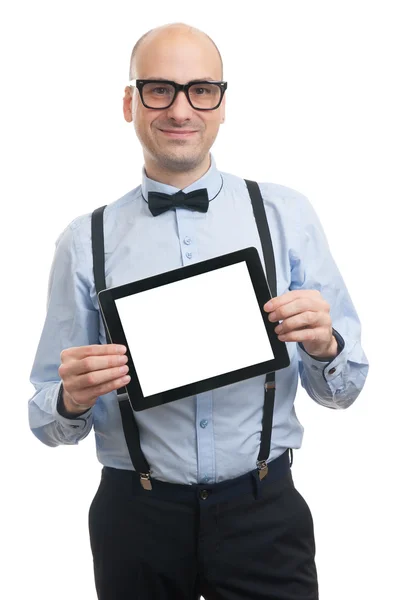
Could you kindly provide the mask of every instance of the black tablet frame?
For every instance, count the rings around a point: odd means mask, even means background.
[[[197,394],[288,367],[290,362],[285,342],[279,340],[274,330],[278,323],[269,321],[268,316],[263,307],[270,299],[271,295],[258,252],[254,246],[216,257],[123,285],[105,289],[98,293],[99,307],[112,343],[124,345],[127,349],[130,382],[125,386],[132,406],[135,411],[140,411]],[[228,266],[245,261],[264,322],[274,356],[274,359],[253,365],[158,393],[150,396],[144,397],[115,302],[121,298]]]

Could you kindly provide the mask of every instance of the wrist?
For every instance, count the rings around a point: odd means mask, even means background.
[[[75,403],[70,395],[64,389],[62,384],[61,386],[58,398],[57,409],[60,415],[67,418],[74,418],[88,411],[91,407],[86,405],[82,406]]]
[[[332,337],[330,344],[327,349],[318,354],[314,353],[310,355],[317,358],[321,360],[326,359],[331,359],[337,356],[338,352],[338,344],[337,340],[333,334]]]

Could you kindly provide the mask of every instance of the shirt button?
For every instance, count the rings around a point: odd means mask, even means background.
[[[205,428],[206,428],[208,424],[208,420],[204,419],[200,421],[200,427]]]
[[[331,368],[328,372],[330,375],[336,372],[336,368]]]
[[[207,490],[201,490],[200,493],[200,497],[202,500],[206,500],[207,499],[209,495],[209,491]]]
[[[202,479],[203,482],[208,483],[210,481],[210,477],[207,475],[205,475]]]
[[[187,236],[184,238],[184,242],[187,246],[188,245],[191,243],[191,238]]]
[[[186,255],[187,258],[191,259],[192,257],[192,253],[191,252],[187,252]]]

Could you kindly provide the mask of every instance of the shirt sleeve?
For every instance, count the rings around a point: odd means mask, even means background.
[[[361,345],[361,324],[343,279],[333,258],[324,232],[316,213],[307,198],[301,195],[297,226],[297,240],[290,252],[291,276],[291,290],[318,290],[326,301],[330,304],[330,313],[334,335],[338,343],[337,357],[326,360],[313,358],[305,350],[302,344],[297,344],[301,385],[312,399],[320,405],[335,409],[343,409],[348,407],[356,400],[364,385],[368,372],[369,364]]]
[[[29,401],[29,424],[33,433],[40,441],[49,446],[67,445],[76,444],[88,435],[92,427],[93,408],[74,418],[68,418],[57,409],[61,406],[58,402],[62,389],[62,383],[58,373],[61,351],[66,348],[99,343],[99,315],[92,302],[90,292],[90,285],[83,270],[85,264],[82,245],[79,240],[78,225],[73,221],[58,238],[49,277],[46,317],[31,373],[30,380],[36,391]]]

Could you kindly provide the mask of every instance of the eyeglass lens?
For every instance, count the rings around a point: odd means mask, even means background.
[[[175,93],[175,88],[172,84],[152,82],[144,85],[142,89],[143,100],[145,104],[151,108],[165,108],[169,106],[173,100]],[[196,108],[209,109],[217,106],[221,97],[221,89],[217,84],[198,83],[191,86],[188,91],[191,104]]]

